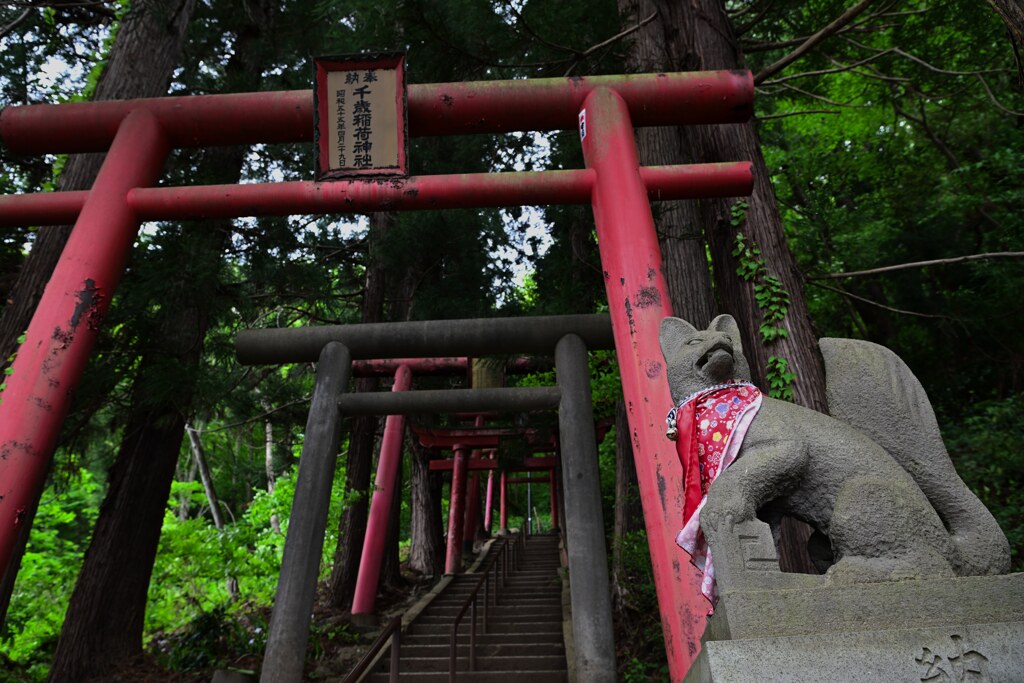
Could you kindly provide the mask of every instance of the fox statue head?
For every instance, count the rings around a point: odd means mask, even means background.
[[[667,368],[667,376],[673,401],[677,403],[699,390],[735,379],[749,381],[751,376],[749,366],[743,354],[739,330],[735,321],[730,315],[720,315],[713,320],[707,330],[699,330],[683,319],[668,317],[661,322],[659,340]]]

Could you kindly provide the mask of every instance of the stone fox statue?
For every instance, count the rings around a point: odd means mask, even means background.
[[[857,340],[823,339],[820,343],[825,361],[829,407],[833,417],[789,403],[765,397],[742,438],[737,458],[711,484],[699,518],[700,526],[713,550],[717,535],[728,532],[731,525],[759,516],[776,528],[780,515],[788,514],[809,524],[817,531],[812,541],[832,557],[817,553],[830,581],[842,583],[916,577],[1007,573],[1010,563],[1008,542],[990,513],[959,479],[941,440],[931,407],[920,385],[902,361],[886,348]],[[738,329],[732,316],[722,315],[703,331],[678,318],[665,318],[659,335],[672,397],[677,405],[697,392],[734,380],[750,380],[750,371],[742,352]]]

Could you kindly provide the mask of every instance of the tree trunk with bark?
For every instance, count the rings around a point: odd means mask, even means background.
[[[163,517],[184,434],[185,416],[195,389],[205,334],[209,324],[209,292],[217,286],[223,252],[230,242],[232,226],[229,221],[182,224],[178,271],[182,277],[168,283],[162,294],[158,332],[145,349],[134,384],[125,434],[109,477],[109,486],[67,613],[50,674],[49,681],[78,681],[108,674],[122,659],[140,654],[149,582],[158,546]],[[263,56],[256,46],[269,35],[271,9],[250,1],[225,73],[229,88],[256,90],[261,80]],[[206,149],[199,164],[199,174],[215,183],[238,183],[247,149],[238,147]],[[167,377],[174,378],[174,386],[167,386]]]
[[[1011,34],[1014,42],[1019,48],[1024,46],[1024,7],[1019,0],[988,0],[988,2],[1003,20]]]
[[[165,95],[174,69],[177,65],[196,0],[137,0],[122,22],[104,70],[95,88],[93,101],[155,97]],[[36,239],[12,289],[6,296],[7,303],[0,318],[0,359],[6,359],[16,350],[17,338],[25,331],[72,228],[68,225],[51,227],[36,233]],[[68,157],[57,183],[59,191],[89,190],[104,159],[105,154],[76,154]]]
[[[442,574],[444,567],[445,551],[441,500],[443,485],[441,473],[429,471],[429,450],[420,446],[415,438],[409,438],[411,470],[410,477],[411,499],[410,551],[409,566],[413,571],[432,576]]]
[[[163,516],[181,445],[185,420],[177,405],[190,400],[191,387],[183,387],[172,397],[151,398],[149,388],[152,377],[166,373],[166,363],[173,363],[179,368],[196,367],[206,323],[200,308],[180,308],[166,316],[161,345],[146,355],[135,381],[129,418],[118,455],[109,475],[109,487],[64,621],[49,681],[81,681],[110,671],[119,661],[141,653],[143,624],[150,576],[155,559]]]
[[[221,531],[224,527],[224,523],[220,508],[219,500],[215,489],[205,453],[199,434],[192,426],[186,424],[186,430],[189,440],[191,449],[208,502],[215,527]]]
[[[669,295],[674,315],[690,322],[699,328],[705,327],[715,315],[715,301],[708,264],[703,227],[690,202],[666,201],[652,205]],[[632,41],[626,62],[628,73],[648,73],[680,70],[677,57],[672,51],[666,33],[669,28],[662,17],[658,16],[632,34]],[[645,127],[636,129],[635,135],[640,163],[646,166],[678,164],[683,154],[682,130],[678,127]],[[626,25],[634,25],[655,13],[658,3],[647,0],[617,0]]]
[[[378,590],[400,590],[406,584],[401,574],[399,547],[401,524],[401,514],[403,491],[403,471],[402,462],[400,458],[395,484],[395,494],[392,500],[392,506],[390,511],[386,542]]]
[[[721,310],[735,316],[742,333],[744,350],[757,384],[767,391],[769,357],[785,359],[796,378],[792,386],[794,402],[827,413],[823,364],[803,294],[803,279],[787,246],[781,221],[754,123],[725,125],[689,126],[677,128],[680,143],[675,163],[705,163],[742,160],[751,160],[756,184],[745,211],[737,211],[735,200],[715,199],[681,203],[682,225],[703,227],[712,260],[714,282]],[[717,0],[698,0],[680,5],[659,0],[620,0],[620,6],[629,24],[658,12],[655,19],[637,31],[636,44],[659,40],[667,60],[662,68],[691,71],[744,68],[743,56],[721,2]],[[768,345],[762,342],[760,329],[766,317],[755,298],[754,284],[736,274],[741,261],[732,255],[740,232],[747,244],[759,247],[765,273],[778,278],[789,299],[787,316],[776,326],[784,327],[786,336]],[[784,569],[814,572],[805,548],[810,529],[791,520],[786,522],[780,553]],[[680,274],[669,269],[669,283]]]
[[[138,0],[124,18],[93,96],[93,100],[127,99],[165,95],[185,40],[186,32],[196,0]],[[0,365],[7,366],[7,360],[17,349],[17,340],[27,328],[44,289],[59,258],[72,226],[54,226],[37,232],[30,252],[5,300],[5,305],[0,316]],[[62,191],[86,190],[91,187],[105,155],[101,154],[69,155],[56,186]],[[17,548],[0,584],[0,627],[4,622],[23,553],[32,527],[33,512],[22,525]]]

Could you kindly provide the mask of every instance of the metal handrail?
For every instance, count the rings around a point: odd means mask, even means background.
[[[399,676],[400,647],[402,618],[398,616],[393,619],[383,630],[353,669],[341,683],[355,683],[371,664],[376,655],[390,639],[391,643],[389,683],[397,683]]]
[[[480,588],[484,586],[483,633],[487,634],[487,626],[489,619],[489,606],[491,602],[490,577],[493,571],[495,576],[494,583],[493,606],[497,608],[500,589],[506,585],[509,573],[521,568],[522,557],[525,553],[525,537],[521,532],[510,538],[505,538],[500,549],[488,562],[487,568],[463,603],[461,608],[457,614],[451,628],[449,662],[449,683],[455,683],[457,674],[458,628],[465,613],[471,608],[469,671],[476,671],[476,645],[477,599]]]

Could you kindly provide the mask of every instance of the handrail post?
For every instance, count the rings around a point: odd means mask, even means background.
[[[476,632],[477,610],[477,598],[474,596],[471,607],[472,616],[471,617],[470,649],[469,664],[469,671],[476,671],[475,661],[476,659]]]
[[[400,661],[401,633],[400,621],[399,626],[393,630],[391,636],[392,640],[390,657],[390,672],[389,679],[390,683],[398,683],[399,679]]]
[[[391,669],[389,673],[389,682],[397,683],[400,673],[400,656],[402,620],[400,616],[394,618],[381,632],[377,638],[355,666],[342,681],[342,683],[355,683],[360,680],[366,670],[374,660],[376,656],[386,643],[390,640],[391,644]]]
[[[449,683],[455,683],[456,679],[456,663],[457,651],[457,636],[458,620],[453,625],[450,638],[449,669]]]
[[[488,567],[487,573],[485,576],[485,595],[484,606],[483,629],[483,633],[487,634],[487,629],[489,614],[490,590],[490,576],[493,568],[493,564]]]

